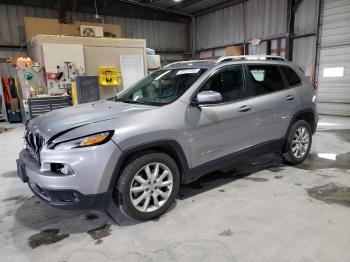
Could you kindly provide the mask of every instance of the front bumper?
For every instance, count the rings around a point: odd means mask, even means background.
[[[66,209],[104,209],[108,204],[112,193],[108,191],[110,184],[116,165],[121,153],[120,149],[110,140],[108,143],[93,147],[69,150],[49,150],[44,148],[40,154],[41,163],[39,164],[29,153],[26,149],[22,150],[17,161],[18,173],[23,182],[28,182],[28,185],[35,195],[54,206]],[[51,163],[60,163],[69,165],[72,169],[74,173],[71,175],[63,175],[51,171]]]

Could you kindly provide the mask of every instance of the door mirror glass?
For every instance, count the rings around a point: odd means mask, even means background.
[[[212,104],[221,103],[222,101],[222,97],[220,93],[219,92],[211,91],[202,91],[197,94],[197,101],[196,101],[198,105],[207,104]]]

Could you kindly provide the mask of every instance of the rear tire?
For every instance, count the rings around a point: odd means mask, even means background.
[[[294,165],[302,163],[308,155],[311,147],[312,141],[312,133],[310,125],[304,120],[298,120],[294,123],[293,123],[287,135],[286,139],[286,143],[285,150],[282,154],[282,157],[286,163]]]
[[[116,186],[117,204],[123,213],[134,219],[141,220],[149,220],[154,219],[164,214],[170,207],[174,201],[179,189],[180,183],[180,174],[176,163],[169,155],[158,152],[149,151],[142,154],[136,155],[129,160],[122,171]]]

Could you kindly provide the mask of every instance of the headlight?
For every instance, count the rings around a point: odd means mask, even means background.
[[[65,150],[69,149],[80,148],[99,145],[103,144],[109,141],[112,136],[114,132],[115,131],[105,131],[107,132],[98,133],[91,135],[63,142],[56,144],[52,147],[52,149],[61,150]]]

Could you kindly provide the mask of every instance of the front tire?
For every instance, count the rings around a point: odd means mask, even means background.
[[[283,159],[289,164],[299,164],[303,162],[308,155],[311,147],[312,141],[312,133],[310,125],[304,120],[298,120],[292,125],[287,136],[287,140],[286,144],[285,151],[282,155]]]
[[[129,160],[122,171],[116,186],[117,204],[121,211],[131,218],[139,220],[149,220],[154,219],[164,214],[169,208],[174,201],[179,189],[180,183],[180,177],[179,170],[176,163],[169,155],[158,152],[144,152],[146,153],[136,155]]]

